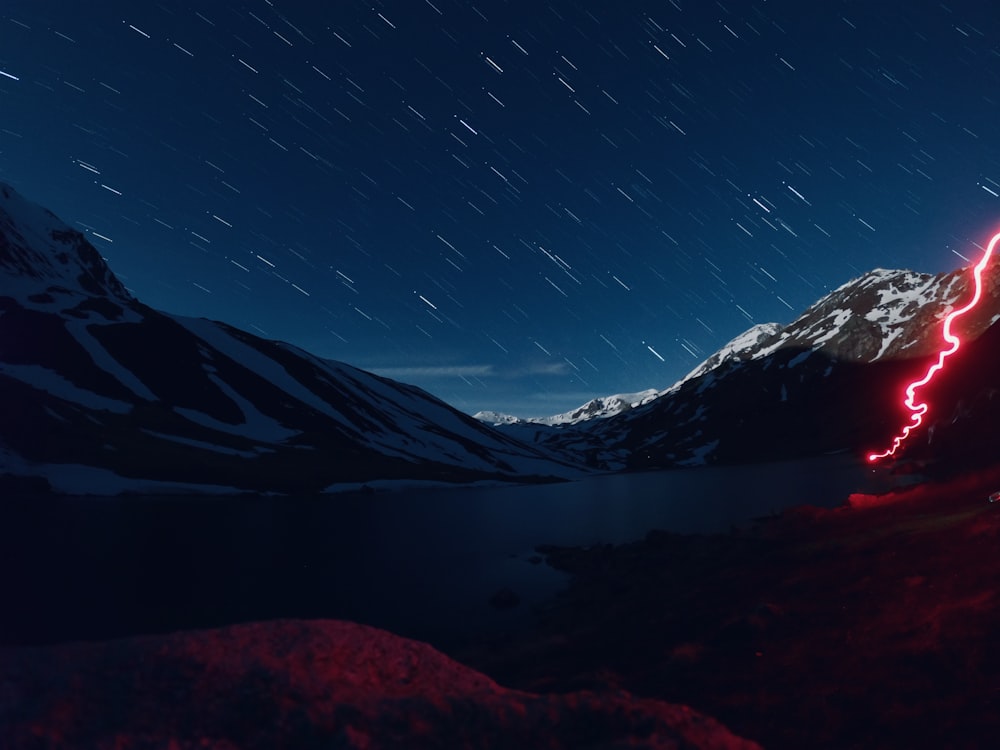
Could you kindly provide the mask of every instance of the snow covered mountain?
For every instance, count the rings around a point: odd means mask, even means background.
[[[473,417],[525,443],[545,446],[547,450],[557,446],[553,455],[560,460],[578,462],[582,459],[591,468],[613,468],[593,459],[592,455],[600,446],[600,442],[588,437],[587,425],[595,420],[606,419],[643,405],[662,395],[665,391],[649,389],[635,393],[614,395],[593,399],[570,411],[548,417],[522,418],[493,411],[479,411]],[[580,425],[584,430],[571,432],[575,439],[567,441],[564,429],[572,429],[574,425]]]
[[[535,428],[529,440],[561,456],[584,456],[589,465],[604,469],[640,468],[785,458],[838,450],[863,451],[877,447],[891,437],[909,414],[900,406],[902,385],[925,373],[929,356],[940,350],[943,317],[970,298],[974,288],[970,270],[934,275],[876,269],[835,289],[786,326],[771,323],[755,326],[738,336],[669,388],[653,393],[634,408],[600,419],[585,419]],[[971,343],[951,361],[938,389],[944,402],[928,415],[931,422],[920,441],[973,424],[959,413],[961,398],[990,399],[1000,392],[1000,360],[988,343],[1000,335],[993,325],[1000,317],[1000,274],[991,268],[984,277],[984,298],[975,310],[959,319],[953,330]],[[947,383],[963,377],[961,361],[978,361],[979,384],[967,392],[948,391]],[[527,438],[523,422],[500,426],[518,437]],[[984,429],[986,410],[977,412],[977,431]],[[919,439],[914,441],[914,453],[921,450]]]
[[[940,323],[949,312],[970,298],[973,290],[971,273],[964,269],[936,275],[915,273],[911,271],[876,269],[843,285],[818,301],[788,326],[777,328],[773,335],[760,338],[757,345],[747,350],[745,358],[762,358],[780,349],[795,348],[823,353],[838,360],[870,362],[882,359],[924,356],[938,350],[940,340]],[[1000,291],[997,284],[997,274],[987,276],[986,299],[976,310],[960,319],[961,333],[971,338],[978,336],[1000,317]]]
[[[936,351],[938,322],[969,295],[969,274],[963,270],[938,275],[922,274],[904,270],[876,269],[841,286],[815,303],[790,324],[767,323],[755,325],[733,339],[671,386],[662,390],[650,389],[632,394],[620,394],[594,399],[571,411],[548,417],[523,419],[492,411],[478,412],[474,417],[495,426],[529,423],[553,426],[576,424],[591,419],[605,418],[642,405],[678,389],[684,384],[729,363],[763,358],[781,349],[794,348],[825,353],[837,359],[866,362],[892,357],[926,355]],[[976,337],[1000,317],[999,306],[987,304],[976,313],[962,319],[966,335]],[[988,292],[996,301],[998,290],[992,287]]]
[[[654,389],[648,389],[637,393],[619,394],[593,399],[570,411],[547,417],[522,418],[493,411],[480,411],[473,415],[476,419],[495,426],[519,424],[532,424],[553,426],[573,424],[592,419],[606,418],[640,405],[662,393]]]
[[[876,269],[829,293],[787,326],[765,323],[741,334],[669,388],[600,398],[555,417],[525,420],[484,413],[470,418],[422,391],[217,322],[164,314],[141,304],[122,285],[83,235],[0,183],[0,414],[0,488],[47,485],[61,492],[236,491],[309,492],[383,482],[521,480],[578,476],[583,465],[603,471],[784,458],[835,450],[867,451],[890,439],[907,415],[900,405],[901,385],[924,373],[930,355],[939,350],[942,318],[971,296],[971,274],[965,270],[936,275]],[[955,327],[968,342],[939,380],[927,427],[908,449],[914,454],[950,444],[952,452],[968,454],[970,442],[985,457],[995,444],[981,437],[1000,421],[1000,315],[1000,275],[991,268],[986,274],[984,300]]]
[[[380,482],[516,480],[575,476],[578,471],[463,414],[423,391],[343,364],[318,358],[291,345],[263,339],[222,323],[166,314],[143,305],[124,288],[84,236],[0,182],[0,428],[0,485],[48,487],[60,492],[239,491],[308,492]]]
[[[754,326],[733,339],[701,363],[684,377],[668,389],[660,393],[665,393],[678,388],[685,382],[702,376],[722,365],[732,361],[740,361],[753,358],[760,350],[763,343],[772,341],[782,332],[782,326],[776,323],[767,323]]]

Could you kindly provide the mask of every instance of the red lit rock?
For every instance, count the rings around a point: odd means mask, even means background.
[[[446,748],[679,748],[748,749],[758,746],[735,736],[716,721],[686,707],[633,697],[622,690],[543,695],[505,689],[481,674],[454,661],[425,644],[370,627],[339,621],[279,621],[106,642],[0,650],[0,744],[7,748],[215,748]]]

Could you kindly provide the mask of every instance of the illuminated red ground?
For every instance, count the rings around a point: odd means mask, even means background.
[[[768,748],[992,747],[1000,729],[1000,506],[985,502],[988,493],[1000,487],[1000,472],[994,471],[867,502],[865,508],[820,511],[800,510],[733,535],[690,537],[659,533],[640,543],[617,548],[551,550],[552,563],[577,575],[574,589],[547,613],[541,635],[459,656],[507,684],[533,690],[568,690],[607,684],[670,701],[680,698]]]
[[[338,621],[281,621],[100,643],[0,651],[0,746],[7,750],[54,748],[61,750],[133,750],[159,748],[178,750],[371,749],[394,748],[455,750],[497,748],[614,748],[750,750],[759,746],[737,738],[717,722],[687,708],[609,691],[542,696],[509,690],[425,645],[372,628]]]

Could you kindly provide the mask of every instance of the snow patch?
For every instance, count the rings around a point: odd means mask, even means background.
[[[66,328],[88,353],[97,366],[111,375],[125,387],[141,399],[152,402],[157,400],[156,395],[130,370],[125,367],[108,352],[93,336],[88,330],[89,322],[85,320],[66,320]]]
[[[232,455],[247,458],[256,458],[258,454],[253,451],[247,451],[180,436],[167,434],[143,428],[140,431],[155,438],[167,441],[211,451],[226,455]]]
[[[718,446],[720,441],[718,438],[693,450],[690,458],[678,462],[679,466],[687,467],[704,466],[707,462],[708,457],[713,453]]]
[[[74,464],[36,464],[27,462],[0,448],[0,467],[6,473],[22,477],[34,477],[46,480],[54,492],[69,495],[115,496],[126,493],[163,495],[180,494],[205,495],[221,495],[242,494],[247,491],[229,486],[165,481],[124,477],[112,471],[96,467]]]
[[[329,404],[298,381],[281,365],[254,348],[233,337],[217,323],[206,319],[177,316],[170,316],[178,323],[223,354],[246,367],[295,399],[346,426],[351,427],[350,423]]]
[[[0,373],[21,381],[34,388],[48,393],[56,397],[79,405],[88,409],[109,411],[118,414],[129,414],[133,408],[131,404],[103,396],[75,385],[56,372],[38,365],[12,364],[0,361]]]
[[[787,368],[790,369],[805,361],[813,352],[813,350],[806,350],[797,355],[791,360],[787,364]]]
[[[221,421],[194,409],[174,407],[176,413],[192,422],[211,429],[262,442],[281,442],[299,434],[296,430],[288,429],[272,418],[265,415],[227,383],[214,374],[206,376],[235,403],[244,415],[244,422],[240,424],[232,424]]]

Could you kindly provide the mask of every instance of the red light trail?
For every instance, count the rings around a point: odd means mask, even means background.
[[[893,455],[914,429],[920,426],[929,407],[926,402],[916,403],[916,391],[928,384],[943,367],[945,359],[955,353],[961,347],[961,339],[950,331],[954,320],[972,310],[980,301],[982,294],[982,275],[986,268],[1000,239],[1000,232],[994,234],[984,251],[983,256],[974,268],[975,291],[971,300],[963,307],[953,311],[946,317],[942,331],[943,338],[951,347],[941,351],[936,362],[931,365],[924,376],[919,380],[911,382],[906,388],[904,404],[911,412],[910,421],[892,441],[891,447],[880,453],[870,453],[867,458],[872,463]]]

